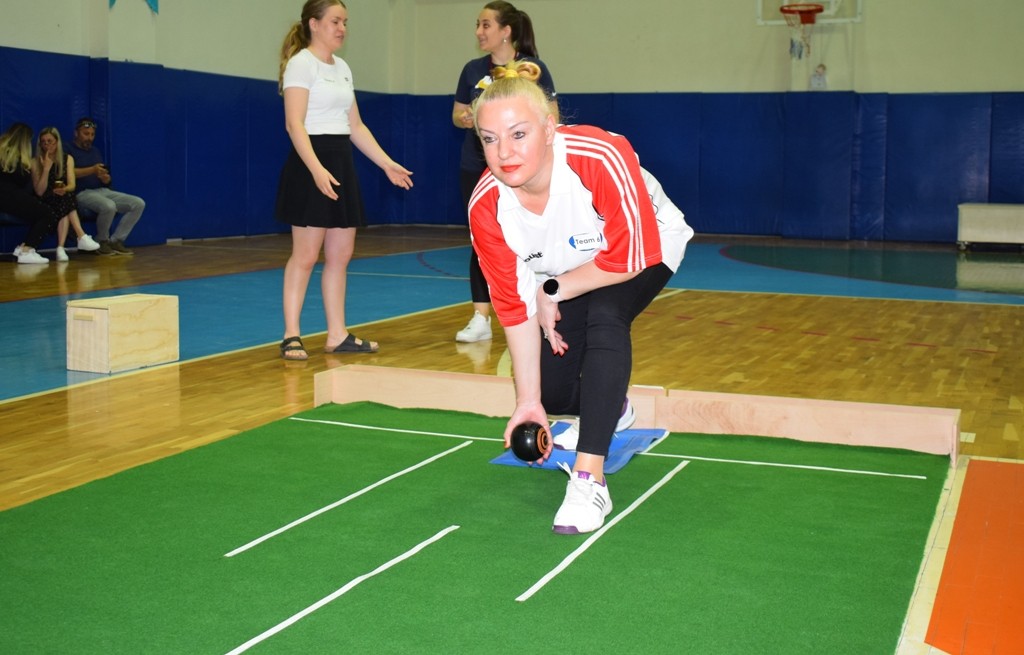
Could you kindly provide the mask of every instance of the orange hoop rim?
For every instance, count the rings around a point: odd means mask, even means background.
[[[816,15],[824,11],[824,5],[815,3],[796,3],[792,4],[782,5],[779,10],[785,15],[788,20],[791,17],[795,18],[798,17],[801,24],[814,24],[816,21]]]

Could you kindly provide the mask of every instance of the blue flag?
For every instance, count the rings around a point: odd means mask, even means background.
[[[151,9],[154,13],[158,13],[158,4],[159,0],[145,0]],[[109,6],[112,8],[117,0],[109,0]]]

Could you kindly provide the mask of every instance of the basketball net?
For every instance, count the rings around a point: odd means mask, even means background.
[[[790,45],[790,59],[799,60],[811,54],[811,38],[815,24],[817,15],[824,10],[824,6],[820,4],[805,4],[788,4],[780,7],[780,11],[783,15],[790,29],[791,34]]]

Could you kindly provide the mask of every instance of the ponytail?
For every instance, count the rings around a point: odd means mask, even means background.
[[[308,23],[304,24],[300,21],[296,21],[287,34],[282,45],[279,66],[279,83],[278,88],[279,94],[283,94],[283,75],[288,62],[294,55],[309,45],[311,36],[309,32]]]
[[[539,58],[532,22],[527,13],[516,8],[510,3],[503,0],[496,0],[486,4],[483,8],[497,12],[497,23],[502,27],[509,26],[511,30],[511,40],[518,54],[525,57]]]

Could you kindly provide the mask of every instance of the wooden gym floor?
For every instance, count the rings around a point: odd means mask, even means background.
[[[905,286],[893,285],[894,299],[807,295],[798,283],[789,293],[667,289],[635,324],[633,383],[696,390],[956,408],[962,409],[962,454],[1024,460],[1024,367],[1019,353],[1024,352],[1024,288],[1005,296],[1012,304],[907,300]],[[457,344],[452,339],[472,312],[468,301],[358,326],[357,334],[382,342],[378,355],[323,356],[324,334],[304,334],[312,358],[304,364],[280,361],[276,344],[280,338],[280,284],[267,293],[263,345],[219,352],[178,363],[111,376],[6,400],[0,404],[4,435],[0,442],[0,511],[179,451],[224,438],[312,406],[313,374],[345,363],[508,375],[508,363],[500,328],[492,342]],[[137,248],[135,257],[74,256],[68,265],[52,264],[36,272],[12,263],[0,264],[0,301],[10,307],[32,298],[95,296],[144,291],[146,285],[282,268],[289,252],[289,236],[276,235]],[[468,239],[463,228],[379,227],[362,231],[357,241],[357,258],[465,247]],[[60,344],[36,344],[33,334],[3,320],[6,368],[28,377],[40,348],[63,352]],[[882,246],[843,243],[783,244],[779,240],[699,237],[694,243],[801,248],[838,257]],[[699,256],[688,257],[672,286],[686,285],[687,276],[698,277]],[[900,251],[935,255],[936,247],[899,246]],[[223,303],[224,322],[233,320],[230,293]],[[772,269],[756,265],[755,279],[773,275]],[[1019,255],[1008,255],[1011,263],[1023,269]],[[63,325],[63,314],[48,319]],[[183,341],[191,327],[182,324]],[[736,281],[721,279],[726,289]],[[314,283],[309,297],[320,294]]]

